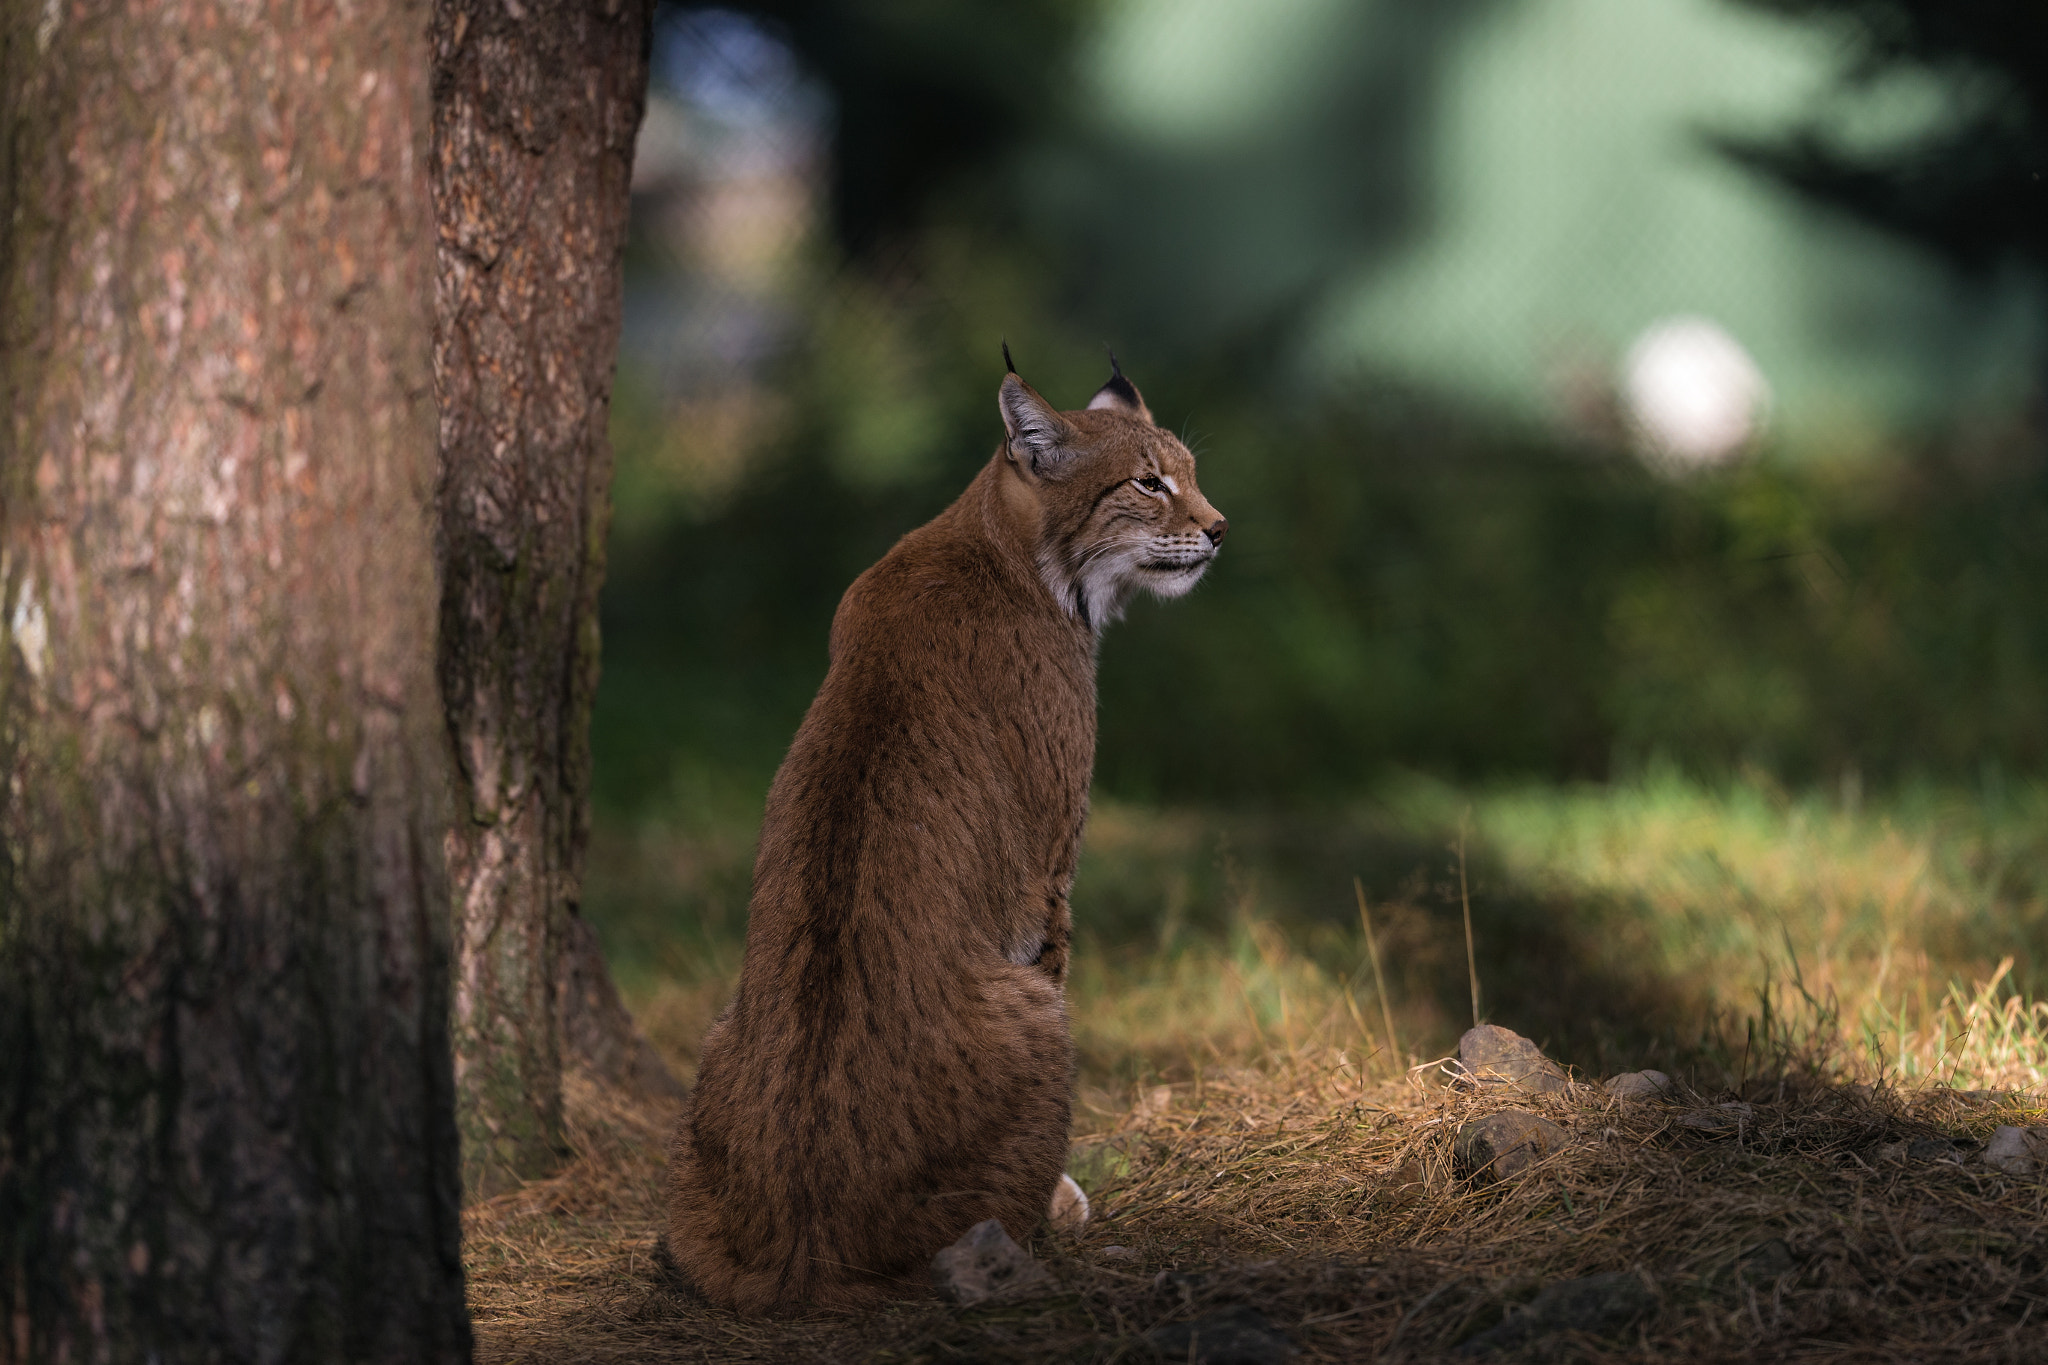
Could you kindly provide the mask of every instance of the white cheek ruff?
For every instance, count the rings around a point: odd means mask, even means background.
[[[1202,560],[1191,565],[1161,569],[1150,569],[1143,585],[1157,597],[1169,599],[1184,595],[1199,581],[1207,567],[1207,560]]]
[[[1066,612],[1098,632],[1121,617],[1131,595],[1141,588],[1161,598],[1176,598],[1188,592],[1202,576],[1216,552],[1202,534],[1190,536],[1146,537],[1096,543],[1075,566],[1065,567],[1041,560],[1040,572],[1052,594]]]

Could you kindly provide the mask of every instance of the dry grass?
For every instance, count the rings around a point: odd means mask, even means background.
[[[1490,862],[1494,892],[1553,907],[1597,953],[1687,993],[1695,1010],[1741,1019],[1770,994],[1774,1010],[1806,1011],[1835,1030],[1830,1049],[1878,1058],[1904,1075],[1979,1087],[2042,1086],[2044,1006],[2024,1003],[2048,993],[2041,955],[2048,939],[2048,789],[2029,783],[1989,803],[1952,790],[1912,789],[1870,805],[1819,792],[1787,793],[1763,774],[1717,789],[1666,772],[1629,784],[1571,787],[1506,784],[1469,792],[1412,781],[1387,803],[1419,832],[1446,826],[1468,811]],[[1987,1029],[2020,1046],[1978,1047]]]
[[[1216,816],[1104,805],[1092,828],[1076,902],[1085,929],[1070,993],[1079,1064],[1074,1170],[1094,1196],[1097,1218],[1080,1237],[1036,1237],[1061,1292],[1030,1303],[968,1311],[910,1302],[867,1317],[750,1322],[705,1306],[654,1261],[662,1139],[669,1119],[577,1085],[571,1094],[578,1159],[560,1175],[467,1212],[468,1254],[480,1359],[492,1361],[1148,1361],[1144,1332],[1239,1303],[1257,1308],[1313,1361],[1443,1358],[1545,1285],[1604,1270],[1638,1273],[1656,1306],[1618,1336],[1554,1336],[1524,1354],[1584,1360],[2032,1360],[2048,1355],[2048,1185],[1965,1163],[1900,1159],[1899,1144],[1936,1137],[1978,1141],[1999,1123],[2044,1123],[2048,1028],[2038,963],[2048,911],[2041,830],[2048,792],[2029,788],[2001,817],[1950,801],[1860,809],[1755,785],[1716,792],[1669,781],[1611,789],[1393,790],[1374,810],[1307,817]],[[645,945],[626,987],[643,1023],[683,1076],[736,968],[747,839],[680,842],[655,835],[597,861],[625,938]],[[1590,1087],[1525,1103],[1571,1130],[1575,1142],[1515,1185],[1477,1185],[1453,1168],[1458,1126],[1512,1100],[1454,1089],[1426,1059],[1451,1047],[1470,1010],[1460,909],[1445,844],[1470,819],[1478,970],[1491,1016],[1606,1072],[1658,1064],[1681,1078],[1682,1099],[1622,1106]],[[1350,884],[1357,870],[1371,898],[1390,999],[1377,998]],[[1678,1122],[1696,1107],[1739,1098],[1754,1110],[1742,1129],[1714,1136]]]
[[[1109,1127],[1077,1143],[1072,1166],[1093,1188],[1098,1216],[1078,1238],[1042,1232],[1033,1246],[1061,1282],[1056,1296],[972,1312],[913,1302],[866,1317],[752,1322],[706,1306],[666,1277],[654,1259],[663,1114],[637,1110],[578,1082],[571,1095],[578,1159],[559,1176],[468,1210],[465,1230],[481,1361],[1145,1361],[1143,1331],[1247,1303],[1292,1337],[1305,1360],[1428,1359],[1443,1355],[1546,1284],[1599,1271],[1634,1270],[1653,1288],[1656,1308],[1620,1337],[1551,1337],[1546,1350],[1581,1360],[2035,1360],[2048,1291],[2048,1182],[2010,1179],[1979,1166],[1899,1159],[1896,1143],[1929,1137],[1982,1138],[1998,1123],[2042,1121],[2039,1099],[1833,1083],[1782,1057],[1739,1091],[1754,1113],[1741,1131],[1711,1135],[1677,1125],[1678,1117],[1731,1091],[1623,1106],[1588,1085],[1534,1100],[1451,1088],[1432,1067],[1398,1078],[1367,1076],[1354,1056],[1311,1045],[1184,1085],[1152,1087]],[[1451,1148],[1459,1124],[1512,1103],[1539,1110],[1574,1133],[1575,1143],[1517,1183],[1475,1184],[1455,1170]]]
[[[1635,1270],[1654,1288],[1660,1307],[1623,1341],[1578,1344],[1584,1359],[2020,1358],[2018,1326],[2048,1292],[2048,1189],[1949,1164],[1888,1162],[1887,1144],[1940,1134],[1966,1136],[2040,1114],[2038,1103],[1967,1104],[1951,1095],[1825,1084],[1790,1069],[1744,1087],[1753,1118],[1740,1132],[1709,1136],[1676,1125],[1675,1119],[1731,1092],[1625,1106],[1586,1086],[1566,1098],[1513,1099],[1416,1081],[1365,1083],[1344,1063],[1317,1057],[1216,1078],[1081,1148],[1119,1152],[1132,1164],[1105,1200],[1105,1234],[1143,1248],[1147,1270],[1213,1262],[1225,1267],[1192,1292],[1195,1306],[1248,1300],[1291,1328],[1310,1357],[1433,1356],[1498,1319],[1504,1307],[1549,1283],[1602,1271]],[[1539,1111],[1573,1132],[1575,1144],[1514,1185],[1474,1185],[1453,1168],[1452,1139],[1462,1123],[1510,1104]],[[1740,1258],[1775,1238],[1791,1259],[1764,1283],[1737,1271]]]

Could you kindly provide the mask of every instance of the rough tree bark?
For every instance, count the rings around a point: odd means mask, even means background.
[[[561,1072],[565,1047],[611,1079],[661,1090],[674,1084],[618,1006],[589,930],[577,917],[588,808],[588,720],[598,675],[597,619],[611,464],[606,424],[619,329],[632,154],[646,86],[652,0],[438,0],[434,18],[435,126],[433,169],[439,237],[435,370],[441,422],[440,555],[443,588],[439,670],[456,761],[457,819],[447,844],[456,924],[455,1044],[466,1184],[484,1194],[551,1169],[562,1150]]]
[[[466,1361],[470,1347],[459,1257],[459,1170],[448,1037],[447,769],[431,646],[435,626],[428,14],[415,0],[336,6],[295,0],[6,0],[0,7],[0,1307],[0,1360]]]

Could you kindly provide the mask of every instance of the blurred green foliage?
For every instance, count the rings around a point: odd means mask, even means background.
[[[1662,758],[1709,777],[1753,766],[1794,782],[2041,771],[2048,754],[2048,484],[2026,433],[1836,465],[1766,453],[1739,468],[1673,484],[1618,451],[1574,447],[1448,414],[1415,394],[1364,388],[1341,400],[1292,398],[1223,373],[1148,373],[1142,356],[1123,356],[1155,411],[1197,450],[1205,492],[1233,521],[1228,548],[1195,595],[1173,604],[1138,603],[1102,647],[1099,782],[1108,794],[1144,800],[1281,802],[1360,789],[1394,766],[1458,775],[1604,776]],[[739,429],[738,475],[713,488],[663,468],[653,452],[691,424],[627,382],[617,402],[621,509],[605,601],[605,678],[597,718],[599,800],[617,810],[706,801],[737,812],[756,804],[823,671],[826,631],[840,592],[897,537],[943,508],[996,448],[999,317],[1026,375],[1056,401],[1077,406],[1103,377],[1099,350],[1033,304],[1029,259],[992,245],[934,239],[914,283],[884,287],[851,270],[821,292],[808,336],[756,403],[765,416]]]
[[[2040,174],[2048,155],[2048,68],[2039,55],[2048,47],[2048,10],[1999,0],[1742,0],[1748,5],[1827,25],[1846,38],[1852,57],[1841,98],[1785,137],[1725,139],[1724,146],[1738,159],[1814,197],[1937,252],[1965,269],[1984,270],[2012,258],[2048,265],[2048,193]],[[1857,97],[1886,82],[1932,76],[1942,83],[1942,115],[1910,137],[1860,146],[1840,117]]]
[[[2044,755],[2048,638],[2038,607],[2048,583],[2048,507],[2036,465],[1966,472],[1935,451],[1897,464],[1828,469],[1772,459],[1675,487],[1620,457],[1550,448],[1497,431],[1448,427],[1386,395],[1298,421],[1242,415],[1215,435],[1207,480],[1243,534],[1201,598],[1186,611],[1146,612],[1105,650],[1103,775],[1116,789],[1149,795],[1268,796],[1353,783],[1390,762],[1469,776],[1495,772],[1602,777],[1661,755],[1708,775],[1756,765],[1787,780],[1970,771],[1987,759],[2036,771]]]

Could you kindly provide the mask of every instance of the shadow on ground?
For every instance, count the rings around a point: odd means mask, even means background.
[[[1266,923],[1335,982],[1348,985],[1370,1020],[1379,1019],[1353,878],[1363,886],[1404,1055],[1417,1059],[1448,1055],[1473,1017],[1463,912],[1469,902],[1481,1016],[1534,1038],[1552,1055],[1592,1076],[1649,1066],[1681,1072],[1723,1047],[1704,984],[1660,975],[1645,945],[1649,927],[1635,908],[1616,896],[1563,894],[1522,884],[1476,835],[1465,839],[1461,893],[1457,832],[1420,833],[1375,810],[1255,813],[1146,810],[1111,806],[1097,813],[1075,887],[1075,916],[1085,950],[1106,954],[1137,970],[1148,954],[1165,959],[1197,942],[1229,940],[1252,924]]]

